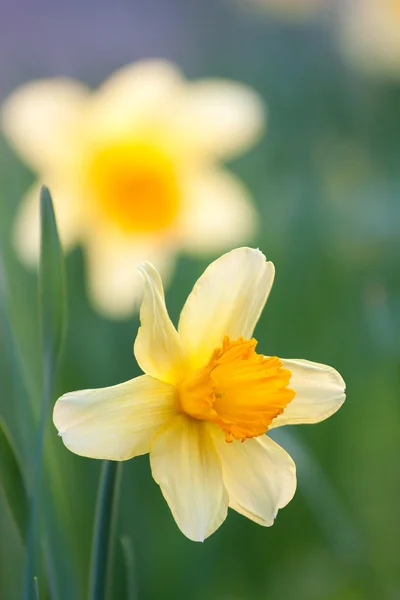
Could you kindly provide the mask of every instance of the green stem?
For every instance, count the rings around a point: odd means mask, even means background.
[[[34,577],[34,586],[35,596],[35,600],[40,600],[39,589],[38,578],[36,577]]]
[[[94,528],[89,589],[89,600],[106,600],[110,585],[112,568],[115,533],[119,493],[120,481],[122,470],[122,463],[111,461],[103,461],[101,476],[99,487]]]
[[[134,551],[132,541],[129,535],[122,535],[120,539],[123,557],[125,589],[126,600],[135,600],[137,596],[136,594],[135,575],[135,566]]]

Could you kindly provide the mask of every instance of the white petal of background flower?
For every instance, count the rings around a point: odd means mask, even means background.
[[[161,431],[157,433],[151,444],[150,458],[153,477],[161,487],[164,496],[179,527],[184,534],[193,541],[202,541],[216,530],[226,518],[228,505],[228,496],[222,480],[221,464],[213,443],[203,422],[196,421],[182,414],[178,416]]]
[[[173,387],[145,375],[121,384],[105,388],[70,392],[61,397],[55,405],[53,416],[54,423],[67,448],[77,454],[92,458],[112,460],[125,460],[148,452],[150,441],[158,429],[175,416],[177,409],[176,393]]]
[[[238,248],[224,255],[209,265],[194,287],[186,302],[181,314],[178,328],[184,347],[190,350],[192,364],[199,367],[205,364],[209,359],[213,350],[221,344],[223,337],[227,335],[234,340],[242,336],[246,339],[250,339],[271,289],[274,277],[274,267],[259,250],[248,248]]]
[[[284,507],[292,498],[296,489],[296,470],[294,462],[284,449],[266,436],[248,439],[243,443],[237,440],[227,445],[223,432],[214,426],[209,426],[213,433],[214,442],[221,458],[224,482],[229,494],[229,506],[245,516],[261,525],[268,526],[272,525],[279,509]]]
[[[3,105],[1,113],[1,124],[10,142],[27,162],[40,171],[46,171],[70,158],[70,154],[75,144],[75,129],[89,98],[89,92],[83,84],[71,79],[58,78],[51,80],[41,80],[29,83],[17,89],[6,101]]]
[[[296,392],[296,396],[286,407],[283,413],[273,420],[270,428],[291,424],[317,423],[329,417],[339,409],[345,400],[345,384],[340,374],[333,367],[305,360],[295,359],[282,359],[283,367],[288,369],[293,373],[288,386]]]
[[[164,127],[168,125],[176,106],[180,101],[183,85],[183,79],[179,70],[171,63],[161,60],[145,60],[125,66],[109,77],[93,95],[90,121],[94,132],[99,131],[116,135],[121,133],[125,135],[128,130],[154,129],[160,126]]]
[[[151,261],[159,270],[167,282],[174,265],[174,250],[156,243],[153,238],[137,239],[118,235],[114,237],[110,231],[106,232],[99,230],[92,229],[87,232],[85,251],[87,266],[87,289],[92,305],[102,314],[115,319],[126,318],[139,306],[143,293],[143,280],[136,267],[145,260]]]
[[[192,175],[188,178],[184,187],[184,193],[187,200],[185,208],[181,216],[179,228],[179,235],[185,250],[195,254],[199,252],[212,251],[218,252],[236,244],[237,240],[250,241],[256,230],[256,212],[246,189],[240,181],[228,172],[221,169],[209,168]]]
[[[188,83],[180,112],[177,118],[179,128],[187,132],[188,143],[194,148],[194,152],[198,152],[202,155],[218,157],[223,156],[231,156],[247,148],[259,138],[263,131],[265,120],[265,108],[258,95],[248,87],[236,82],[215,79],[204,79],[199,81]]]

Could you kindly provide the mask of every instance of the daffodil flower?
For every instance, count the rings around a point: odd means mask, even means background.
[[[187,82],[175,66],[164,61],[143,61],[123,68],[92,92],[79,82],[60,78],[29,83],[14,92],[5,102],[2,112],[2,126],[12,145],[52,191],[60,234],[66,251],[79,243],[83,246],[87,262],[88,290],[95,308],[108,316],[125,317],[134,309],[141,292],[141,282],[134,266],[147,258],[158,267],[165,278],[171,270],[177,251],[219,253],[253,237],[256,221],[254,208],[243,185],[220,164],[222,160],[241,153],[256,141],[263,130],[265,108],[256,93],[239,83],[215,79]],[[27,193],[16,221],[15,244],[21,258],[29,264],[36,264],[39,252],[38,184]]]
[[[140,314],[141,324],[134,346],[135,356],[145,375],[112,387],[67,393],[58,400],[54,409],[54,422],[67,449],[87,457],[120,461],[149,452],[153,477],[159,485],[179,527],[188,538],[200,542],[214,532],[226,518],[228,506],[261,525],[272,526],[278,510],[286,505],[294,495],[296,484],[295,464],[286,451],[264,434],[274,427],[290,424],[319,422],[338,410],[345,398],[345,386],[340,374],[331,367],[303,360],[286,360],[256,352],[257,342],[252,335],[273,283],[274,267],[259,250],[240,248],[227,253],[211,264],[197,282],[182,311],[176,330],[167,313],[161,279],[155,268],[148,262],[139,268],[144,280],[144,295]]]
[[[347,0],[341,7],[339,15],[339,42],[344,55],[354,66],[374,76],[388,76],[400,79],[400,0]]]

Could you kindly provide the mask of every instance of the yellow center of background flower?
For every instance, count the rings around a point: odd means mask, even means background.
[[[88,170],[89,176],[89,184],[94,193],[97,202],[103,215],[128,233],[137,233],[163,230],[169,227],[174,222],[180,207],[180,193],[176,174],[171,160],[159,149],[145,144],[128,142],[119,142],[102,148],[96,151],[91,158]]]
[[[226,336],[221,347],[214,350],[208,364],[185,378],[178,386],[179,401],[182,411],[194,418],[217,423],[226,432],[226,441],[232,441],[232,437],[243,440],[264,434],[274,418],[283,412],[286,406],[295,396],[295,392],[288,388],[291,372],[282,368],[282,363],[278,357],[265,357],[254,352],[257,344],[256,339],[246,340],[240,338],[233,342]]]

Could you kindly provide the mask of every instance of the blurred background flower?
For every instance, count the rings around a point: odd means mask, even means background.
[[[278,268],[268,309],[260,318],[257,331],[260,346],[279,356],[306,356],[311,360],[335,365],[348,385],[348,400],[339,413],[317,427],[273,433],[275,439],[295,457],[298,474],[298,493],[268,531],[233,513],[220,530],[202,545],[193,545],[179,533],[162,498],[151,480],[146,456],[124,464],[118,533],[133,543],[135,591],[141,600],[165,599],[308,600],[396,600],[400,594],[398,490],[399,486],[400,247],[399,224],[400,218],[400,82],[394,77],[373,77],[347,60],[338,35],[339,19],[304,18],[301,23],[279,19],[269,12],[238,10],[230,0],[161,0],[124,2],[39,0],[4,0],[0,5],[0,98],[2,102],[19,86],[35,79],[70,77],[95,90],[110,74],[130,62],[156,57],[175,63],[191,81],[213,77],[239,81],[254,90],[268,107],[268,131],[259,144],[228,161],[228,170],[244,184],[256,206],[258,229],[254,242]],[[20,264],[11,241],[21,197],[37,177],[10,149],[7,139],[0,137],[0,376],[2,383],[0,411],[12,435],[29,478],[34,434],[26,419],[30,405],[38,411],[41,385],[35,273]],[[83,252],[78,245],[67,255],[68,321],[66,344],[54,399],[68,390],[109,386],[139,375],[130,352],[139,317],[121,323],[104,319],[93,311],[84,294],[86,271]],[[56,504],[65,524],[66,536],[51,522],[51,550],[56,561],[61,600],[86,599],[93,517],[100,464],[70,454],[50,428],[46,442],[56,473],[43,499],[42,516],[47,518],[50,506]],[[24,550],[0,487],[0,597],[19,599]],[[204,255],[189,253],[178,255],[173,280],[165,295],[174,323],[194,282],[209,261]],[[118,554],[114,585],[123,586],[122,559]],[[64,547],[68,550],[73,565],[62,559]],[[346,10],[346,3],[333,3],[336,11]],[[125,597],[117,586],[114,597]]]
[[[150,260],[165,274],[170,271],[176,252],[182,248],[198,252],[212,252],[251,239],[255,226],[254,211],[243,185],[217,164],[221,158],[234,155],[246,149],[261,133],[264,120],[262,102],[251,90],[237,83],[210,79],[188,84],[173,65],[164,61],[142,61],[119,70],[95,92],[90,93],[85,86],[66,78],[29,83],[13,93],[4,104],[2,116],[3,128],[13,145],[52,190],[57,220],[65,251],[79,243],[85,246],[88,267],[89,291],[95,307],[105,314],[123,317],[131,313],[140,292],[140,279],[135,268],[140,261]],[[37,262],[39,250],[39,185],[34,185],[25,198],[17,219],[15,239],[20,256],[28,263]]]
[[[345,56],[357,67],[370,74],[400,78],[400,2],[396,0],[347,0],[342,2],[339,14],[339,40]]]

